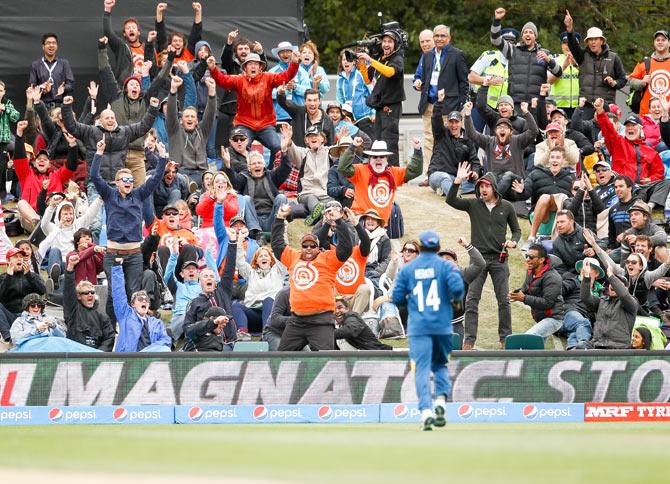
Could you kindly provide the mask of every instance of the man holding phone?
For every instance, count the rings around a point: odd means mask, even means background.
[[[6,272],[0,280],[0,334],[5,341],[10,341],[10,328],[12,324],[22,311],[22,302],[24,297],[29,294],[34,293],[41,295],[46,295],[46,288],[39,274],[31,271],[29,260],[25,253],[20,249],[16,248],[10,248],[6,254],[7,266]]]
[[[552,268],[545,248],[540,244],[532,244],[525,255],[527,271],[527,275],[522,288],[510,292],[509,299],[513,302],[522,302],[530,307],[532,317],[537,323],[526,332],[546,338],[561,328],[564,314],[564,303],[562,295],[562,279],[556,270]]]

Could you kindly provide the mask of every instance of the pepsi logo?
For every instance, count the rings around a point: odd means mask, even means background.
[[[267,408],[263,405],[259,405],[255,407],[252,415],[254,419],[258,421],[262,421],[266,419],[268,415],[268,413]]]
[[[114,410],[113,415],[114,420],[120,422],[126,420],[128,416],[128,410],[123,407],[119,407]]]
[[[196,422],[201,420],[203,416],[203,412],[202,408],[196,406],[189,408],[188,416],[190,420]]]
[[[63,419],[64,415],[64,412],[59,408],[55,407],[51,409],[50,409],[48,414],[48,418],[52,421],[55,422],[59,422]]]
[[[538,413],[538,408],[533,404],[529,404],[523,407],[523,416],[528,419],[534,419],[537,417]]]
[[[467,404],[462,404],[458,409],[458,416],[461,418],[466,419],[470,418],[473,414],[473,408],[471,405]]]
[[[396,404],[394,408],[394,416],[397,418],[405,418],[408,416],[409,412],[407,405],[403,404]]]
[[[333,416],[333,412],[331,407],[327,405],[326,405],[319,407],[318,412],[317,414],[320,419],[326,421],[330,420]]]

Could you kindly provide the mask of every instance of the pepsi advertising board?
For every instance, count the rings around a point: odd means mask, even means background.
[[[368,405],[253,405],[231,406],[175,406],[175,422],[181,424],[243,424],[266,423],[379,423],[379,405],[372,404]]]
[[[414,403],[400,403],[396,404],[380,404],[380,423],[415,423],[419,421],[421,413],[418,408],[418,405]]]
[[[84,407],[70,406],[40,407],[0,407],[0,425],[41,425],[96,424],[174,424],[174,406],[88,406]]]
[[[486,403],[476,403],[448,403],[446,410],[447,422],[452,423],[504,422],[552,423],[557,422],[584,422],[584,404],[543,403],[500,403],[496,402]]]

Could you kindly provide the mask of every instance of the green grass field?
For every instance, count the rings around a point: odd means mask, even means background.
[[[287,482],[350,483],[354,482],[413,483],[443,482],[460,483],[641,483],[668,482],[665,473],[670,437],[666,424],[455,424],[430,432],[420,432],[417,424],[319,425],[123,426],[7,427],[0,429],[0,453],[3,466],[19,469],[43,469],[55,477],[61,471],[95,472],[97,476],[120,473],[136,475],[141,474],[200,477],[220,477],[241,481],[248,479]]]

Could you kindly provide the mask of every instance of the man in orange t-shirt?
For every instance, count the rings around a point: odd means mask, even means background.
[[[320,252],[318,236],[310,233],[303,235],[301,242],[301,251],[288,246],[284,237],[284,221],[291,211],[289,205],[282,205],[272,226],[271,244],[274,254],[289,270],[291,318],[285,328],[278,351],[299,351],[308,343],[312,351],[334,350],[334,322],[333,313],[335,309],[334,290],[336,273],[352,254],[352,241],[350,230],[341,215],[335,221],[335,229],[338,243],[336,248]]]
[[[359,238],[359,244],[354,246],[351,255],[339,269],[336,274],[335,287],[337,295],[343,296],[349,308],[356,313],[361,314],[368,310],[373,289],[366,283],[365,274],[367,259],[371,249],[369,236],[363,225],[358,223],[359,219],[349,208],[343,208],[339,201],[332,200],[326,204],[324,212],[324,222],[314,230],[314,234],[318,237],[321,247],[326,248],[336,247],[338,241],[335,233],[336,227],[336,220],[344,214],[344,218],[353,225]]]
[[[419,176],[422,171],[422,158],[421,141],[418,137],[413,139],[414,154],[406,167],[388,167],[389,158],[392,154],[388,149],[385,141],[375,141],[370,150],[364,152],[369,158],[368,163],[354,165],[354,151],[364,143],[362,138],[356,137],[353,142],[340,158],[338,165],[338,172],[354,184],[354,196],[352,208],[353,212],[357,214],[365,213],[369,208],[377,211],[384,221],[388,222],[391,212],[397,187]]]
[[[629,76],[630,88],[639,91],[644,90],[642,98],[641,98],[639,115],[642,117],[649,112],[649,102],[652,97],[660,98],[662,95],[670,99],[670,33],[666,30],[657,30],[654,35],[654,50],[649,59],[649,68],[648,73],[646,64],[644,60],[637,65]]]

